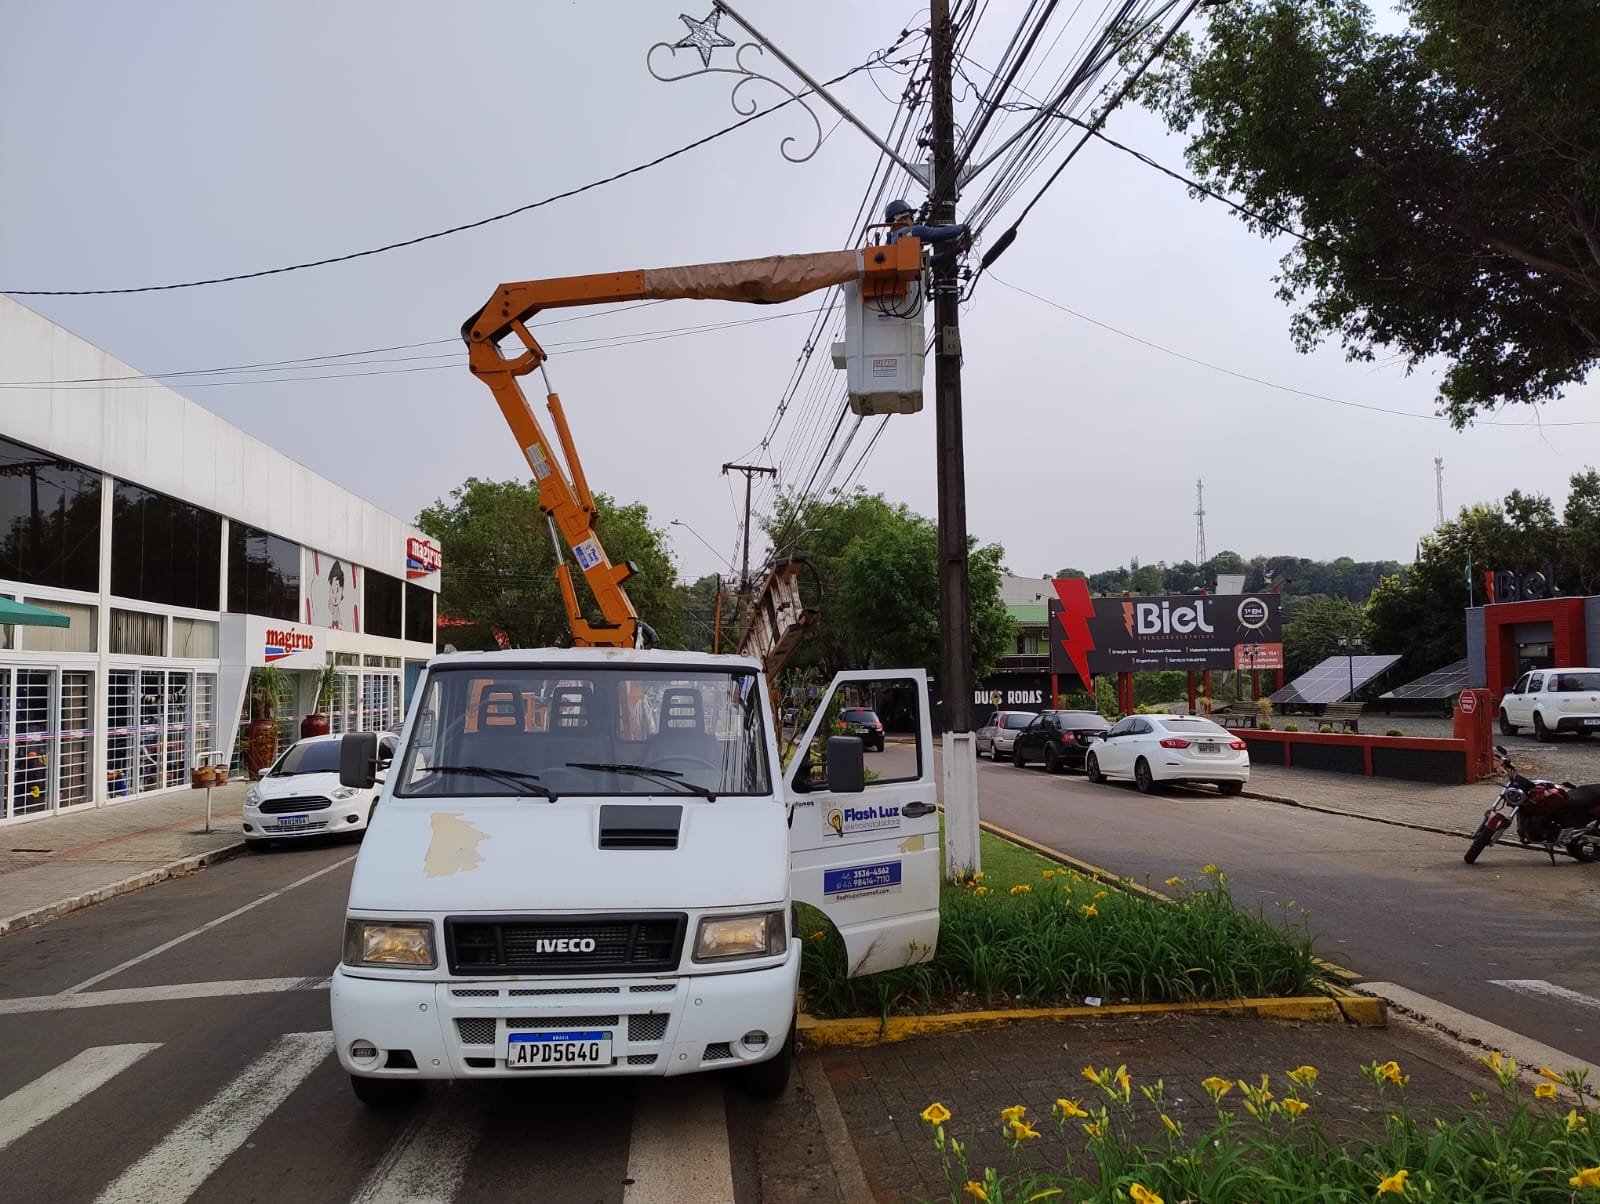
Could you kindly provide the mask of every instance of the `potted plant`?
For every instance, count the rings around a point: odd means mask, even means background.
[[[314,698],[312,712],[302,719],[300,725],[300,737],[307,738],[329,734],[332,727],[326,707],[333,701],[339,687],[339,676],[335,665],[326,664],[318,672],[314,681]]]
[[[246,764],[250,779],[259,779],[263,770],[270,766],[277,755],[277,731],[274,719],[279,699],[289,691],[292,680],[286,671],[275,666],[265,666],[252,671],[250,686],[252,720],[247,729]]]
[[[1259,727],[1270,730],[1270,721],[1274,713],[1274,708],[1270,698],[1264,695],[1256,699],[1255,705]]]

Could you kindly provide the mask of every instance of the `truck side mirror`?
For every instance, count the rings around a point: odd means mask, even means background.
[[[851,794],[864,792],[865,783],[864,760],[865,743],[857,736],[833,736],[828,738],[826,745],[827,782],[826,787],[830,792]]]
[[[343,736],[340,745],[340,785],[360,789],[369,789],[375,784],[378,759],[378,739],[376,733],[351,733]]]

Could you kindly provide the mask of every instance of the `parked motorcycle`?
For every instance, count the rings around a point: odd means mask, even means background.
[[[1500,840],[1515,825],[1517,838],[1524,847],[1543,846],[1554,865],[1557,848],[1585,863],[1600,860],[1600,785],[1577,785],[1530,778],[1518,772],[1505,747],[1496,746],[1496,761],[1508,777],[1493,805],[1486,811],[1463,860],[1472,865],[1484,849]]]

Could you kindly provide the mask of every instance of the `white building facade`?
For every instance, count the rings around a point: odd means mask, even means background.
[[[228,756],[237,769],[241,727],[250,720],[252,670],[271,664],[289,672],[277,710],[280,748],[315,705],[317,673],[330,664],[338,672],[326,712],[333,731],[398,730],[414,680],[434,648],[441,551],[423,532],[328,480],[8,298],[0,297],[0,374],[11,386],[0,391],[0,594],[69,616],[69,628],[0,626],[0,824],[182,788],[200,757]]]

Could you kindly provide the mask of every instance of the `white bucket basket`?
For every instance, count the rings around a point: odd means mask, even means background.
[[[846,309],[845,341],[831,346],[834,367],[846,369],[851,410],[860,416],[918,413],[923,407],[923,381],[926,340],[923,322],[923,302],[920,284],[914,284],[905,298],[881,300],[864,298],[857,283],[843,284]]]

